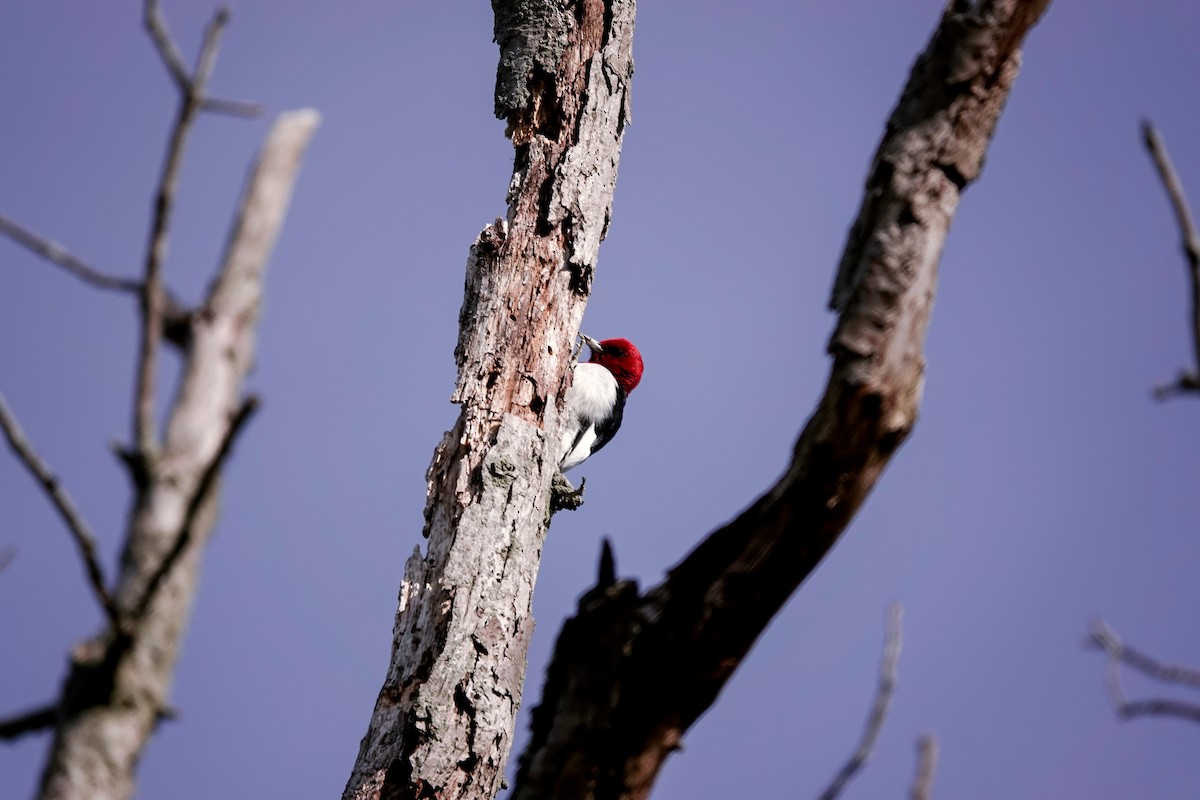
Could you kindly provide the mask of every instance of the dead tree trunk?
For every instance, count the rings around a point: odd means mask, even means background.
[[[266,265],[288,205],[301,156],[320,118],[309,110],[282,115],[267,138],[246,189],[241,208],[221,269],[204,304],[192,317],[189,347],[179,392],[161,447],[132,456],[138,485],[114,598],[122,626],[76,646],[59,704],[53,744],[42,778],[42,799],[123,800],[133,794],[135,767],[145,746],[168,707],[168,694],[179,646],[196,590],[202,549],[215,520],[220,469],[237,432],[257,404],[253,397],[242,399],[242,383],[253,360],[256,325]]]
[[[215,521],[222,470],[238,433],[257,407],[257,398],[244,395],[243,383],[254,359],[256,329],[267,264],[284,220],[305,148],[320,121],[311,108],[281,115],[270,130],[249,177],[215,280],[203,302],[195,309],[184,308],[167,290],[164,272],[173,207],[187,138],[197,114],[210,110],[238,116],[258,116],[259,106],[207,96],[206,89],[228,14],[220,9],[208,26],[195,69],[188,71],[154,0],[146,0],[144,22],[181,97],[156,193],[143,277],[139,280],[107,276],[52,242],[0,217],[0,232],[98,288],[135,295],[141,312],[131,446],[118,452],[132,480],[135,494],[123,544],[120,574],[110,591],[92,534],[64,488],[27,439],[0,396],[0,427],[12,450],[33,475],[61,515],[78,548],[91,589],[106,617],[104,630],[73,648],[66,679],[55,702],[0,722],[0,739],[51,729],[53,736],[38,795],[46,800],[126,800],[134,793],[136,764],[162,717],[170,715],[169,692],[181,639],[189,619],[203,548]],[[163,432],[156,422],[156,376],[164,340],[180,348],[183,361],[179,386]]]
[[[781,479],[736,519],[711,534],[656,586],[642,594],[633,581],[617,581],[611,551],[606,547],[597,585],[581,598],[578,613],[563,626],[511,797],[515,800],[642,800],[648,796],[663,764],[701,714],[710,707],[766,625],[832,547],[915,424],[924,381],[923,343],[932,307],[941,250],[963,189],[979,176],[988,145],[1019,68],[1021,43],[1050,0],[951,0],[925,52],[918,59],[874,159],[859,215],[851,230],[833,290],[832,305],[840,316],[828,348],[834,360],[826,392],[796,443],[792,462]]]
[[[505,119],[516,151],[507,218],[484,228],[470,250],[456,356],[459,373],[452,400],[462,406],[458,421],[436,449],[429,471],[424,533],[429,541],[424,556],[418,547],[405,566],[389,667],[344,796],[359,799],[386,797],[494,798],[500,789],[522,689],[529,639],[532,633],[531,600],[546,529],[551,482],[557,471],[556,444],[561,400],[570,379],[570,355],[592,281],[599,245],[607,229],[623,133],[628,120],[634,0],[494,0],[495,36],[501,52],[495,99],[497,116]]]

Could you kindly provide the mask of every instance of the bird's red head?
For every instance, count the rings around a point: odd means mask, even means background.
[[[628,395],[639,383],[643,373],[643,360],[638,348],[625,338],[615,338],[599,341],[600,350],[593,349],[589,361],[600,364],[611,372],[624,392]]]

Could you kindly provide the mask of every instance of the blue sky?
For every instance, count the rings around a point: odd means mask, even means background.
[[[1168,660],[1200,665],[1194,610],[1200,602],[1200,431],[1195,400],[1155,404],[1148,391],[1189,361],[1185,275],[1173,219],[1136,134],[1141,116],[1156,120],[1184,179],[1200,199],[1200,7],[1185,2],[1057,2],[1035,32],[981,181],[966,193],[944,254],[921,421],[848,533],[766,632],[751,657],[665,769],[657,798],[814,796],[855,746],[873,693],[887,603],[906,604],[906,635],[895,702],[871,764],[847,797],[898,796],[911,782],[915,736],[934,731],[943,751],[935,790],[946,798],[1196,796],[1200,727],[1169,721],[1115,722],[1101,690],[1102,659],[1081,646],[1090,618],[1101,614],[1132,642]],[[486,4],[238,0],[212,88],[283,110],[312,105],[324,114],[270,271],[254,388],[266,402],[235,451],[173,697],[181,715],[149,747],[140,774],[142,797],[338,796],[384,675],[402,563],[419,540],[425,469],[440,434],[452,424],[453,350],[467,248],[481,226],[502,213],[512,151],[491,111],[496,51]],[[648,365],[617,440],[579,472],[589,478],[585,508],[557,518],[544,552],[525,706],[533,706],[558,625],[593,578],[601,535],[614,539],[620,573],[653,583],[705,533],[737,513],[779,474],[827,376],[828,290],[882,125],[941,10],[938,2],[657,2],[638,10],[633,101],[615,203],[584,330],[636,341]],[[140,26],[140,5],[44,1],[0,8],[0,96],[8,109],[0,154],[0,210],[113,273],[136,275],[175,94]],[[114,563],[129,492],[105,443],[127,437],[136,328],[132,302],[89,289],[0,240],[0,390],[98,531],[108,565]],[[57,691],[68,647],[100,625],[67,535],[30,479],[8,455],[0,458],[0,546],[17,552],[0,577],[0,715],[48,699]],[[203,117],[185,168],[167,275],[180,295],[199,298],[216,264],[246,167],[268,123]],[[0,797],[28,796],[44,755],[44,737],[0,747]],[[211,6],[166,2],[171,27],[190,58]]]

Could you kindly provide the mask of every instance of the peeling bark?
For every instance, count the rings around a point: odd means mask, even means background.
[[[495,38],[501,50],[495,112],[505,120],[516,152],[506,218],[486,227],[470,247],[455,358],[459,375],[451,400],[461,405],[460,418],[436,449],[429,471],[424,533],[429,541],[424,556],[418,547],[405,565],[388,671],[345,793],[344,798],[493,798],[500,790],[522,689],[529,639],[532,632],[531,600],[545,534],[551,482],[557,471],[556,446],[560,406],[570,379],[570,357],[608,221],[628,108],[634,0],[576,0],[569,2],[494,0]]]
[[[265,268],[286,212],[303,153],[320,117],[314,110],[304,110],[281,115],[269,134],[249,180],[220,271],[202,308],[192,317],[190,342],[179,390],[161,448],[139,465],[137,495],[130,516],[115,597],[123,631],[109,630],[76,646],[57,709],[54,739],[41,782],[40,796],[45,799],[124,800],[133,794],[135,767],[167,704],[176,658],[197,586],[201,553],[215,519],[218,490],[216,476],[243,406],[242,385],[254,357],[256,323],[262,295]]]
[[[826,391],[796,444],[791,464],[780,480],[732,522],[712,533],[657,585],[643,594],[633,581],[613,581],[611,565],[562,629],[511,797],[515,800],[614,798],[640,800],[648,796],[664,762],[697,718],[712,704],[766,625],[832,547],[916,422],[924,374],[923,344],[932,306],[941,251],[962,190],[979,176],[990,140],[1019,69],[1021,43],[1049,0],[952,0],[924,53],[918,59],[873,161],[858,219],[851,229],[830,302],[840,316],[828,349],[834,359]]]

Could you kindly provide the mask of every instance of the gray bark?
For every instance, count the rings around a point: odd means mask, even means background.
[[[576,0],[569,2],[494,0],[495,36],[501,52],[496,91],[496,114],[505,119],[516,151],[507,218],[484,228],[470,249],[457,348],[458,380],[451,400],[461,405],[459,420],[436,449],[429,471],[424,533],[429,541],[424,555],[418,547],[405,566],[387,674],[343,797],[493,798],[499,792],[521,695],[532,624],[531,601],[547,525],[551,482],[555,475],[560,406],[570,379],[570,356],[594,273],[599,244],[607,228],[628,107],[634,0]]]
[[[251,409],[242,398],[243,381],[253,362],[256,326],[267,262],[286,213],[303,152],[320,119],[316,111],[304,110],[281,115],[269,134],[249,179],[220,270],[202,307],[191,317],[190,343],[176,400],[170,414],[163,443],[152,455],[135,460],[136,498],[130,516],[115,597],[122,626],[81,643],[72,652],[69,673],[58,703],[53,743],[41,782],[40,796],[48,800],[122,800],[133,795],[135,766],[161,715],[166,712],[175,661],[197,586],[201,552],[215,519],[220,467],[240,423]]]
[[[1018,72],[1021,43],[1050,0],[952,0],[924,53],[918,59],[873,161],[859,215],[850,232],[830,303],[840,316],[828,349],[834,360],[826,391],[800,436],[785,474],[742,514],[707,537],[657,585],[642,594],[634,581],[617,581],[607,547],[596,586],[581,598],[577,614],[562,628],[511,797],[515,800],[614,798],[641,800],[649,795],[663,763],[730,678],[767,624],[836,542],[916,422],[924,375],[923,343],[932,308],[941,251],[962,191],[979,176],[989,142]]]

